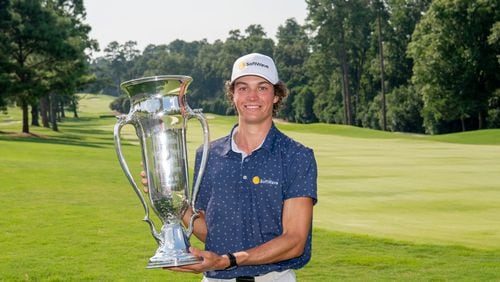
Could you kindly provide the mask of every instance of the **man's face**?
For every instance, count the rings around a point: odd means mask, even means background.
[[[234,89],[234,95],[233,100],[239,115],[240,123],[246,122],[247,123],[260,123],[264,121],[272,121],[273,105],[279,100],[274,94],[274,86],[267,80],[258,76],[249,75],[238,78],[235,82]]]

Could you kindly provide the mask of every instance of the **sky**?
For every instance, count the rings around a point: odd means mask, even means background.
[[[252,24],[260,24],[266,33],[267,37],[274,39],[279,26],[284,24],[287,19],[295,18],[298,23],[303,25],[307,14],[307,6],[304,0],[181,0],[84,0],[87,14],[86,21],[92,28],[90,37],[97,40],[102,51],[112,40],[122,44],[130,40],[137,42],[137,48],[142,51],[148,44],[167,44],[177,39],[192,41],[206,39],[211,43],[218,39],[225,40],[228,36],[230,30],[239,29],[243,35],[245,29]]]

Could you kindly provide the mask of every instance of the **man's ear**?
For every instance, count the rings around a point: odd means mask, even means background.
[[[278,102],[279,98],[277,95],[275,95],[273,100],[273,104],[276,104]]]

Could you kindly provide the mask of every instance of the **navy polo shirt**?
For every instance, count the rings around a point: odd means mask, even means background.
[[[231,139],[232,133],[211,143],[209,157],[205,172],[201,183],[195,207],[204,211],[208,231],[205,245],[205,249],[221,255],[229,252],[236,252],[252,248],[262,244],[282,234],[282,216],[283,202],[289,198],[300,197],[311,197],[316,204],[317,199],[317,167],[313,151],[288,137],[279,131],[273,124],[261,147],[243,159],[241,154],[231,150]],[[255,276],[265,274],[272,271],[282,271],[288,269],[297,269],[302,267],[310,260],[311,254],[311,229],[304,252],[300,257],[276,263],[262,265],[240,266],[233,270],[210,271],[204,274],[211,278],[227,279],[239,276]],[[201,149],[196,153],[195,172],[195,178],[199,169],[201,157]]]

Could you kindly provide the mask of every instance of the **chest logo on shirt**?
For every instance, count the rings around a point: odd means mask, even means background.
[[[263,179],[258,176],[254,176],[252,179],[253,184],[257,185],[262,184],[277,185],[280,184],[276,181],[265,179]]]

